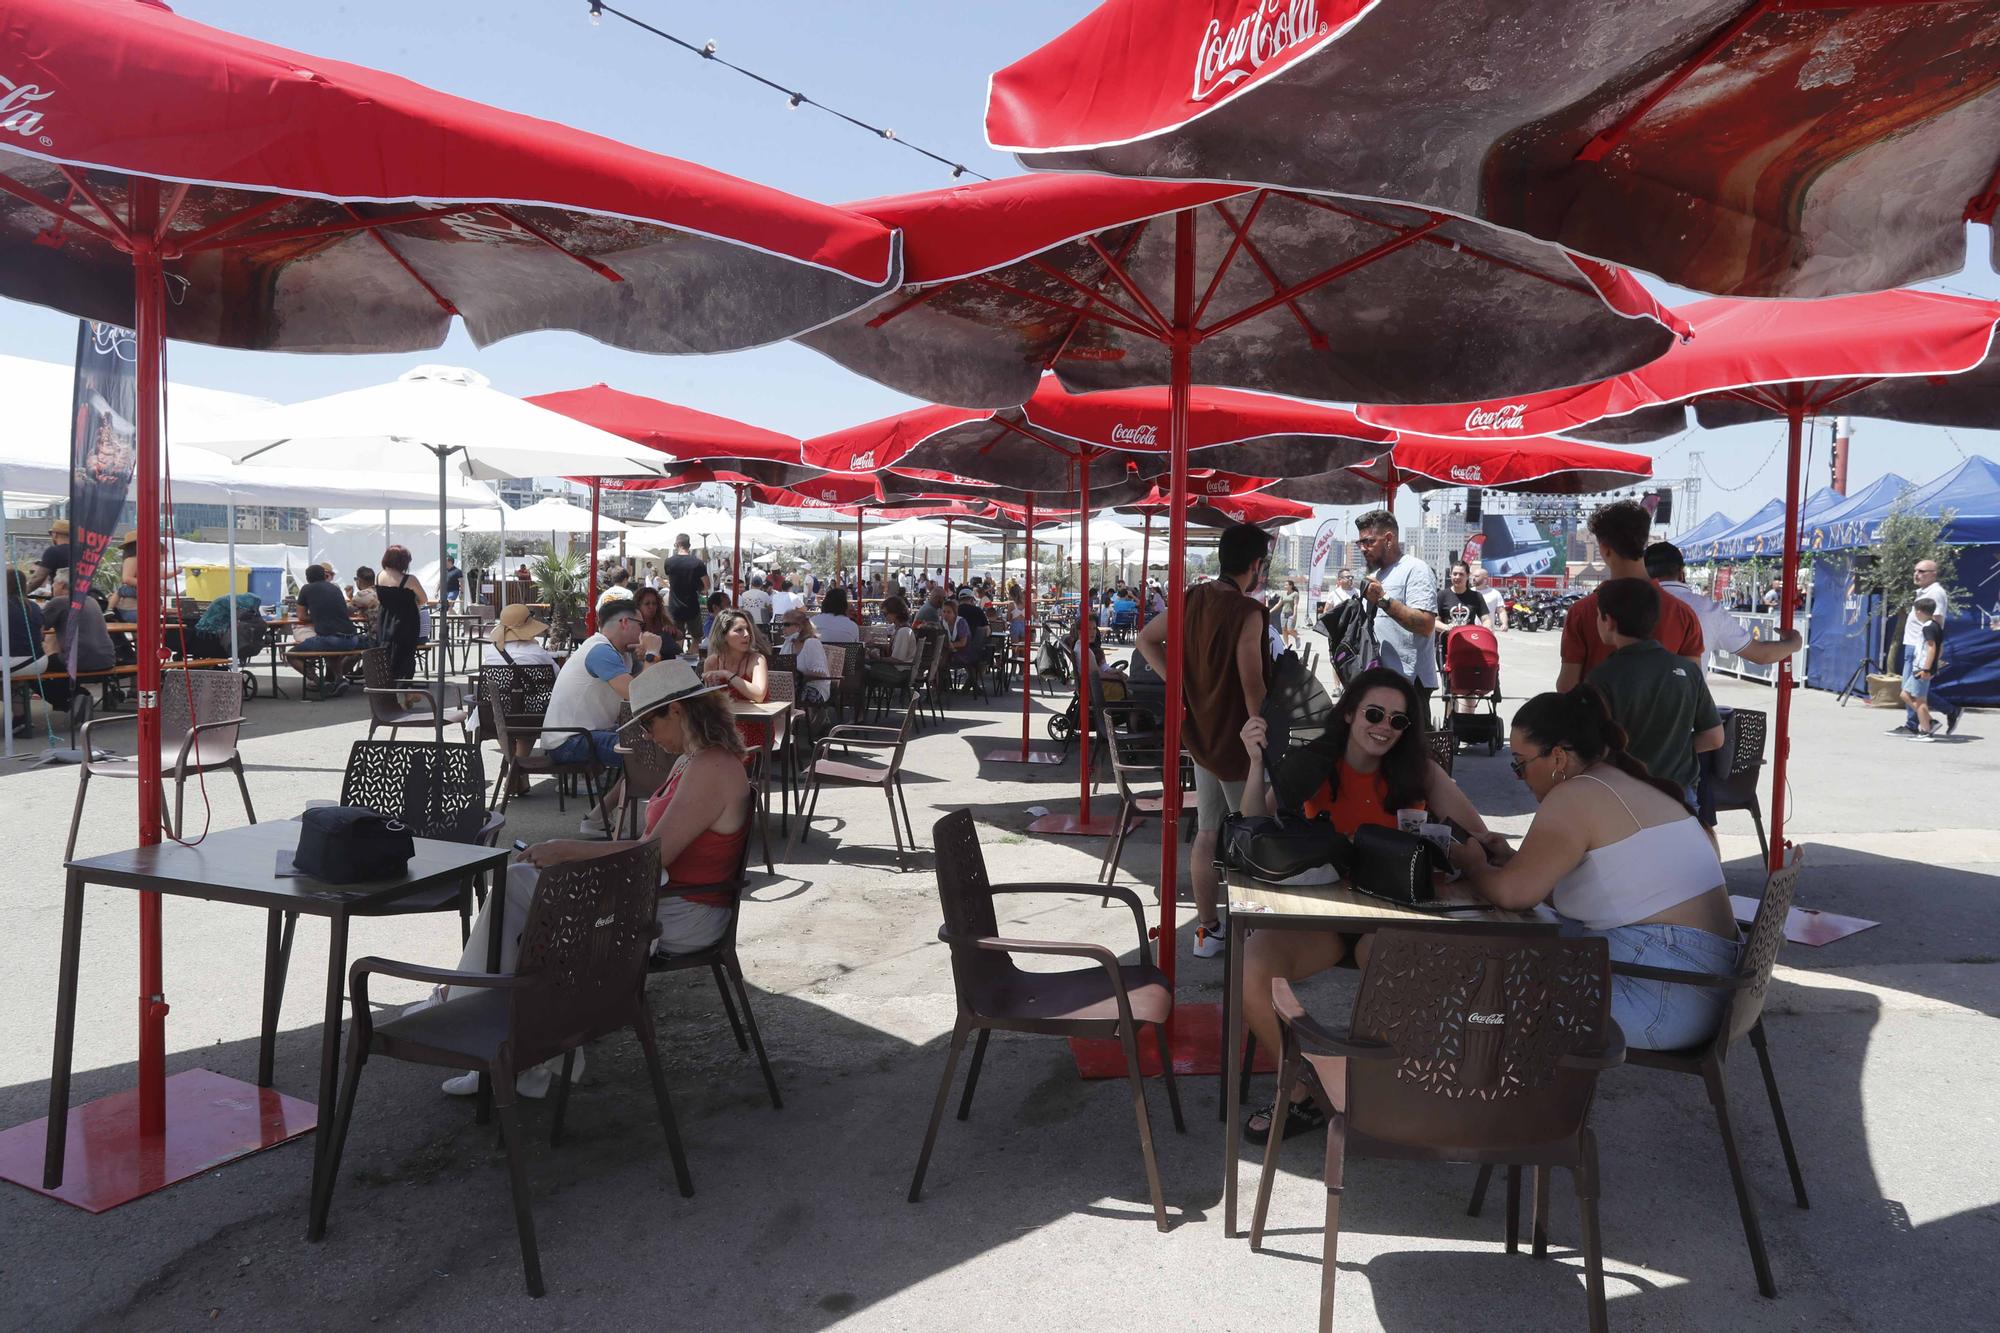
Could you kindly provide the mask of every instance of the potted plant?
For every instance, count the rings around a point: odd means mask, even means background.
[[[583,560],[575,554],[558,552],[546,545],[530,566],[535,582],[539,599],[548,606],[548,618],[555,635],[560,641],[573,644],[577,637],[571,629],[583,617],[585,588]]]

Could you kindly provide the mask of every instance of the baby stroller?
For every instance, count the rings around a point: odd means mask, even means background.
[[[1454,746],[1485,741],[1489,755],[1496,753],[1504,736],[1498,706],[1501,699],[1497,641],[1491,630],[1482,624],[1469,624],[1445,629],[1440,652],[1442,671],[1442,695],[1445,712],[1443,726],[1454,737]],[[1476,706],[1484,702],[1484,711]]]

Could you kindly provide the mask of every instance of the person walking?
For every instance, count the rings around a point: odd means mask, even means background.
[[[1643,557],[1650,540],[1652,515],[1635,501],[1621,501],[1598,508],[1589,519],[1589,530],[1598,542],[1609,579],[1650,578]],[[1597,604],[1595,591],[1576,602],[1567,613],[1561,637],[1561,663],[1555,691],[1566,693],[1611,655],[1612,650],[1597,633]],[[1655,637],[1669,652],[1699,665],[1704,649],[1703,626],[1687,603],[1669,595],[1661,602],[1661,613]]]
[[[679,533],[674,540],[675,553],[664,565],[668,587],[667,613],[689,641],[699,640],[702,629],[702,603],[710,585],[707,565],[691,552],[691,540],[687,533]]]
[[[1215,852],[1225,818],[1240,805],[1250,762],[1240,738],[1244,723],[1260,714],[1269,684],[1268,613],[1258,594],[1268,567],[1270,535],[1254,525],[1240,522],[1222,531],[1217,548],[1220,577],[1196,585],[1186,593],[1182,626],[1183,745],[1193,758],[1198,805],[1197,830],[1190,854],[1189,876],[1196,904],[1197,928],[1192,951],[1196,957],[1211,958],[1225,953],[1227,924],[1220,914]],[[1153,671],[1165,677],[1167,618],[1150,619],[1138,639],[1137,650]]]
[[[1942,662],[1941,646],[1949,611],[1948,593],[1938,579],[1938,567],[1934,559],[1923,559],[1913,567],[1913,577],[1918,602],[1929,600],[1933,605],[1928,623],[1935,625],[1939,649],[1927,676],[1920,678],[1914,674],[1913,664],[1922,662],[1926,652],[1926,622],[1919,619],[1914,608],[1906,621],[1902,642],[1902,667],[1906,696],[1910,682],[1921,681],[1927,713],[1944,713],[1946,735],[1955,731],[1962,710],[1937,691],[1935,680],[1936,666]],[[1923,723],[1918,709],[1906,700],[1906,718],[1901,726],[1890,729],[1891,734],[1901,733],[1927,736],[1928,723]]]
[[[1938,738],[1931,702],[1934,680],[1940,663],[1943,637],[1941,621],[1936,612],[1936,603],[1930,597],[1919,597],[1913,606],[1910,615],[1910,623],[1918,628],[1920,646],[1913,654],[1906,646],[1901,693],[1902,700],[1916,719],[1915,738],[1924,741],[1934,741]],[[1891,729],[1891,734],[1908,734],[1903,727]]]
[[[1374,608],[1373,623],[1380,663],[1400,673],[1417,687],[1420,704],[1428,711],[1429,698],[1438,685],[1435,639],[1439,601],[1437,579],[1429,566],[1401,548],[1398,522],[1390,510],[1378,509],[1363,514],[1356,521],[1358,543],[1370,563],[1358,593]]]

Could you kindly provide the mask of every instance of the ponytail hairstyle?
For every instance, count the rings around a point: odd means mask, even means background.
[[[1626,752],[1627,734],[1612,716],[1606,697],[1593,684],[1581,683],[1564,693],[1548,692],[1533,697],[1516,711],[1512,724],[1540,746],[1550,749],[1559,746],[1571,750],[1586,766],[1604,762],[1671,797],[1686,809],[1686,793],[1673,783],[1652,775],[1644,763]]]

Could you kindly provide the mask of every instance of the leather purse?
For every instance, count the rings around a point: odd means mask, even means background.
[[[329,884],[346,884],[393,879],[402,875],[414,854],[414,840],[404,824],[364,807],[316,806],[307,808],[301,816],[301,831],[290,863],[298,873]]]
[[[1395,828],[1369,824],[1358,829],[1352,841],[1351,881],[1356,890],[1406,906],[1424,905],[1434,901],[1434,847],[1426,838]]]
[[[1349,870],[1351,843],[1323,816],[1309,819],[1297,813],[1281,812],[1275,815],[1249,816],[1233,813],[1226,817],[1218,847],[1224,865],[1266,883],[1321,884],[1338,882]]]

